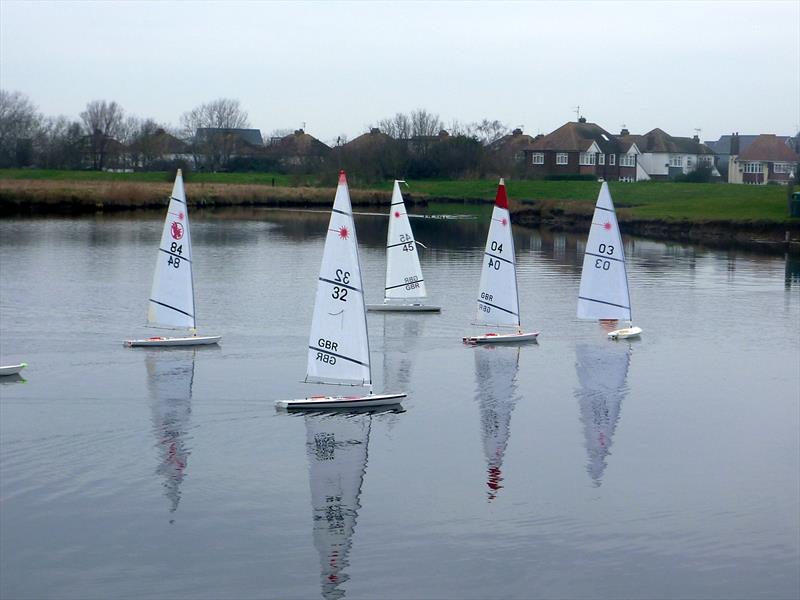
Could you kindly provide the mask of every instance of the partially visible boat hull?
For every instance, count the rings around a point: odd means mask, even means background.
[[[27,363],[19,363],[21,364],[14,365],[0,366],[0,376],[10,376],[14,375],[19,374],[21,370],[27,366]]]
[[[137,340],[127,340],[123,342],[126,347],[158,347],[191,346],[216,344],[221,340],[221,336],[190,336],[188,337],[154,337]]]
[[[520,333],[500,334],[492,333],[475,336],[469,336],[461,338],[463,342],[469,344],[476,344],[487,343],[491,344],[500,343],[514,343],[536,341],[540,332],[534,332],[526,333],[518,332]]]
[[[368,311],[381,312],[441,312],[441,306],[418,304],[394,304],[386,303],[384,304],[370,304],[366,306]]]
[[[630,338],[637,337],[642,333],[642,329],[639,327],[630,327],[608,332],[608,338],[613,340]]]
[[[321,396],[290,400],[278,400],[275,404],[277,409],[296,410],[294,409],[317,410],[322,410],[330,408],[348,408],[369,407],[391,405],[399,404],[408,395],[404,393],[396,394],[373,394],[365,396]]]

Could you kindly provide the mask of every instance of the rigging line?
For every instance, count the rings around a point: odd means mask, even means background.
[[[342,355],[338,354],[322,348],[311,346],[309,346],[309,349],[329,355],[349,361],[366,367],[370,367],[369,363],[365,363],[361,361]]]
[[[514,265],[514,262],[496,255],[492,254],[489,252],[485,252],[485,255],[489,256],[498,260],[501,260],[509,264]]]
[[[176,258],[184,260],[190,263],[192,262],[192,260],[183,256],[182,255],[171,252],[162,248],[159,248],[160,251],[172,256]]]
[[[607,260],[611,260],[624,263],[624,259],[615,258],[605,255],[592,253],[590,252],[585,252],[585,255],[592,256],[605,259]]]
[[[155,300],[151,298],[149,301],[164,307],[175,311],[190,317],[194,319],[194,315],[177,308],[161,302]]]
[[[508,313],[515,316],[519,316],[518,313],[509,310],[493,304],[486,302],[482,300],[479,299],[477,300],[479,304],[484,304],[486,305],[497,309]]]
[[[318,277],[320,281],[326,282],[335,286],[341,287],[361,293],[362,290],[344,283],[335,281],[321,277]]]
[[[600,303],[621,308],[630,310],[630,308],[631,307],[600,300],[581,296],[579,296],[579,299]]]
[[[388,290],[396,288],[414,284],[416,283],[420,283],[424,282],[424,279],[420,279],[412,282],[407,282],[393,286],[385,287],[385,290]]]

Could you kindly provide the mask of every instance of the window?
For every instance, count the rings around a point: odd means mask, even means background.
[[[601,165],[605,165],[605,154],[600,153],[598,157],[598,164]]]
[[[744,173],[762,173],[762,168],[760,162],[745,162],[745,168]]]
[[[636,162],[636,156],[637,155],[633,154],[620,155],[620,161],[619,165],[623,167],[634,167]]]
[[[793,170],[793,165],[790,163],[774,163],[773,170],[776,173],[791,173]]]
[[[516,162],[520,162],[524,161],[524,152],[516,152],[513,157]]]
[[[596,155],[593,153],[581,152],[579,158],[579,165],[585,166],[590,165],[596,165]]]
[[[609,165],[614,166],[616,162],[616,155],[614,154],[609,154]]]
[[[671,155],[669,161],[669,166],[672,167],[678,167],[682,168],[683,166],[683,157],[679,155]]]
[[[557,153],[556,156],[556,164],[559,165],[567,165],[569,161],[569,158],[567,153]]]
[[[532,164],[537,165],[543,165],[544,163],[544,154],[540,152],[534,152],[532,155]]]

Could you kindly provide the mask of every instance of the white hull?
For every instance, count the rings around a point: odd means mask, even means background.
[[[27,363],[21,363],[16,365],[0,366],[0,376],[9,376],[19,374],[21,370],[27,366]]]
[[[639,327],[630,327],[608,332],[608,338],[613,340],[630,338],[639,336],[642,332],[642,329]]]
[[[221,336],[200,336],[178,337],[162,337],[158,336],[149,338],[137,340],[128,340],[124,341],[124,345],[128,347],[158,347],[191,346],[216,344],[221,340]]]
[[[488,343],[492,344],[499,343],[515,343],[532,341],[536,341],[539,332],[524,333],[520,332],[516,333],[503,334],[491,333],[481,335],[464,337],[462,339],[463,343],[473,344]]]
[[[441,312],[441,306],[427,305],[417,303],[409,304],[399,304],[386,303],[382,304],[370,304],[366,307],[368,311],[383,312]]]
[[[329,408],[351,408],[381,406],[399,404],[406,396],[405,392],[396,394],[373,394],[365,396],[317,396],[300,399],[276,401],[276,408],[283,409],[300,409],[323,410]]]

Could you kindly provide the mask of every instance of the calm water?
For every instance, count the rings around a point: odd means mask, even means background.
[[[414,220],[428,289],[444,311],[439,315],[371,315],[369,321],[376,391],[408,391],[404,412],[294,416],[275,412],[272,401],[327,390],[303,384],[307,337],[327,215],[266,211],[194,213],[193,229],[199,332],[224,335],[221,348],[161,351],[122,348],[122,339],[150,333],[143,326],[162,216],[0,221],[0,363],[29,362],[24,378],[0,383],[0,598],[23,598],[796,598],[800,593],[800,263],[785,258],[721,252],[636,240],[626,240],[635,322],[646,330],[640,342],[608,342],[600,325],[574,319],[583,242],[574,236],[516,229],[523,323],[541,331],[539,343],[518,348],[467,348],[459,341],[470,329],[486,227],[485,221]],[[367,301],[381,301],[386,219],[364,216],[357,219]]]

